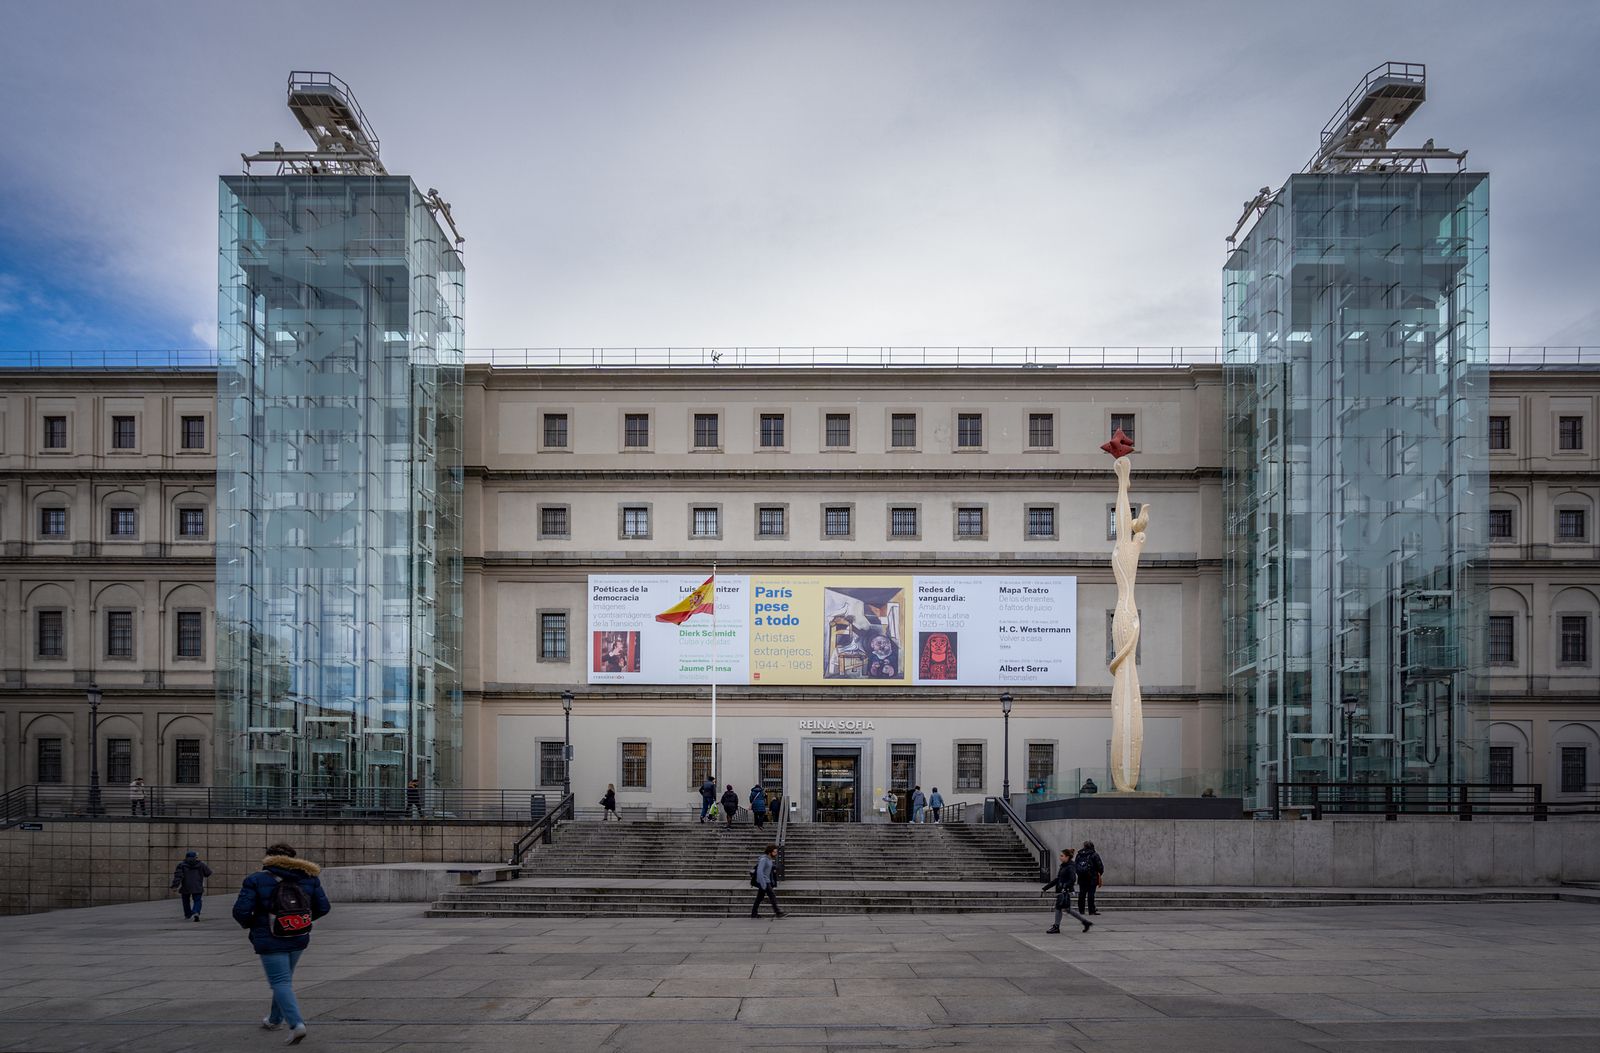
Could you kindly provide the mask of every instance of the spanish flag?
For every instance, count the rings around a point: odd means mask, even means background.
[[[655,616],[655,621],[680,625],[696,614],[703,613],[714,613],[715,573],[677,604],[665,611]]]

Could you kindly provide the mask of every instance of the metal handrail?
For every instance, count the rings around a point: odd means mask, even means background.
[[[1050,847],[1031,828],[1025,820],[1004,797],[995,797],[995,801],[999,812],[1012,827],[1037,853],[1039,870],[1042,880],[1048,882],[1052,876]]]
[[[1463,821],[1471,821],[1475,815],[1521,815],[1543,822],[1552,814],[1600,814],[1600,799],[1592,795],[1574,799],[1545,801],[1542,784],[1439,783],[1279,782],[1270,793],[1273,818],[1281,818],[1285,809],[1308,811],[1311,819],[1320,819],[1326,814],[1357,814],[1380,815],[1392,821],[1402,814],[1453,816]]]
[[[94,787],[88,785],[37,783],[8,792],[6,799],[24,789],[28,818],[129,820],[262,819],[319,819],[406,822],[525,822],[544,794],[536,790],[515,789],[365,788],[261,788],[182,785],[145,785],[136,799],[126,783],[101,784],[97,798]]]
[[[30,818],[36,817],[38,810],[37,788],[33,786],[19,786],[0,795],[0,830],[6,829]]]
[[[777,876],[781,880],[784,870],[786,855],[786,841],[788,832],[789,816],[789,801],[788,797],[782,797],[780,811],[775,839],[778,851],[776,865]]]
[[[536,841],[548,844],[552,841],[555,824],[563,819],[573,819],[574,794],[569,793],[562,798],[555,808],[536,821],[530,829],[520,837],[514,846],[508,864],[515,866],[520,865],[527,852],[532,848]]]

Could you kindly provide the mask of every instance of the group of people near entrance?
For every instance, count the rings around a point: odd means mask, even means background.
[[[717,791],[717,780],[708,774],[698,788],[701,801],[699,823],[715,823],[719,817],[723,819],[726,826],[732,826],[741,807],[741,797],[730,782],[719,797]],[[755,826],[760,827],[769,821],[777,822],[782,810],[782,795],[781,790],[770,793],[758,782],[748,791],[747,806]]]

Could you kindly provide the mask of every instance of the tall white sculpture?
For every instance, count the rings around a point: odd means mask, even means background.
[[[1150,506],[1144,503],[1136,520],[1131,514],[1129,486],[1133,445],[1120,427],[1102,449],[1113,456],[1118,488],[1115,510],[1115,543],[1111,559],[1119,593],[1111,626],[1115,652],[1108,665],[1113,677],[1112,696],[1112,778],[1116,791],[1130,793],[1137,789],[1143,741],[1142,701],[1135,657],[1137,653],[1141,629],[1135,593],[1135,579],[1146,536]]]

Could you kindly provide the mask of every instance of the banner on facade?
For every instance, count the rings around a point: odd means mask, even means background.
[[[716,582],[716,617],[699,616],[679,625],[658,621],[655,615],[680,603],[705,581],[697,575],[590,575],[588,606],[588,682],[707,686],[714,654],[718,683],[792,685],[840,684],[968,687],[1018,685],[1073,686],[1076,678],[1076,578],[1061,576],[1029,577],[886,575],[720,575]]]

